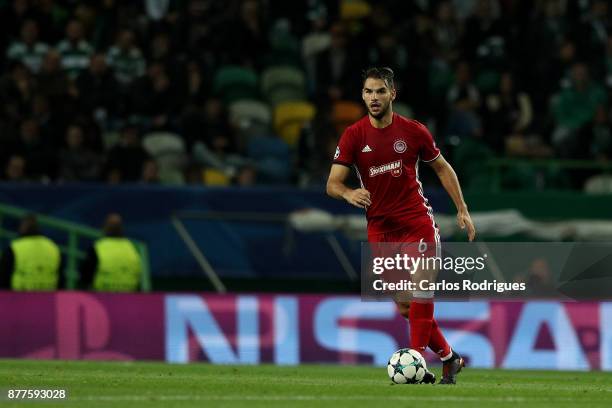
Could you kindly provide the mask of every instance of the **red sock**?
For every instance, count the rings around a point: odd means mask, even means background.
[[[447,342],[444,336],[435,319],[432,319],[432,325],[430,337],[428,347],[433,351],[441,358],[447,357],[451,352],[451,347]]]
[[[409,317],[410,339],[411,348],[423,353],[430,341],[430,335],[432,327],[433,313],[434,309],[433,302],[429,301],[410,301]]]

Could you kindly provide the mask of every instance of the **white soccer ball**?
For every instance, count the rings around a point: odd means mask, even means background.
[[[393,353],[389,360],[387,367],[387,370],[389,377],[394,384],[414,384],[419,383],[422,381],[427,369],[425,360],[419,352],[412,349],[404,348]]]

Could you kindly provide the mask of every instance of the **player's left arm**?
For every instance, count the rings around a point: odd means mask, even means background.
[[[467,205],[464,200],[462,192],[456,173],[452,167],[444,158],[441,153],[437,158],[431,161],[427,162],[434,170],[441,182],[441,183],[452,199],[457,209],[457,223],[461,229],[467,229],[469,241],[471,241],[475,238],[476,232],[474,225],[469,214]]]

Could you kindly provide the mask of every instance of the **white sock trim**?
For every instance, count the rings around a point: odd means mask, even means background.
[[[443,362],[448,360],[452,357],[453,353],[452,350],[451,350],[448,355],[441,357],[441,361],[443,361]]]

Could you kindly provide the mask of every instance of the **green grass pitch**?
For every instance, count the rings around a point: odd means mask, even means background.
[[[423,385],[391,385],[383,367],[310,365],[293,367],[261,366],[216,366],[205,364],[174,365],[158,363],[88,362],[0,360],[0,407],[24,407],[32,405],[78,407],[251,407],[354,407],[417,406],[426,408],[455,406],[460,407],[575,407],[577,403],[587,407],[612,407],[612,373],[596,372],[574,372],[485,370],[467,369],[459,375],[459,383],[455,386]],[[34,403],[22,401],[7,401],[6,396],[9,388],[30,389],[67,389],[69,397],[64,401]],[[434,371],[439,375],[440,369],[436,367]]]

